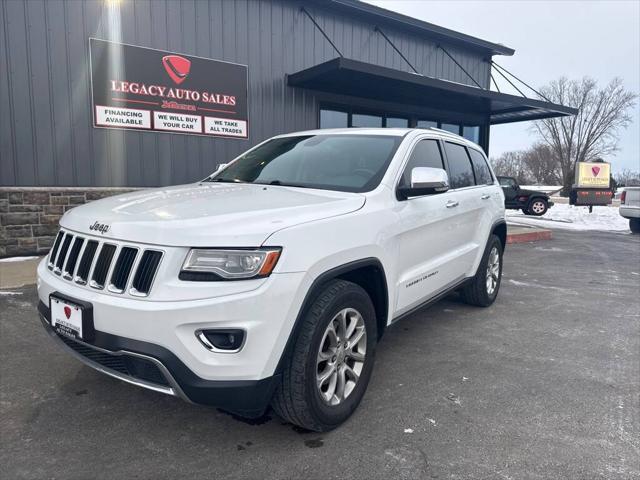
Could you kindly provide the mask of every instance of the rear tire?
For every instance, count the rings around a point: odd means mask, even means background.
[[[546,200],[541,198],[532,199],[527,208],[527,213],[534,216],[542,216],[547,212],[548,208],[548,204]]]
[[[477,306],[486,307],[490,306],[496,299],[500,287],[502,272],[502,265],[503,249],[501,241],[497,236],[492,234],[490,237],[481,261],[475,276],[461,290],[462,299],[468,304]]]
[[[272,400],[272,407],[282,419],[306,429],[320,432],[332,430],[349,418],[364,396],[373,368],[377,338],[375,309],[369,296],[359,285],[343,280],[332,280],[324,286],[304,315],[293,347],[286,357],[280,381]]]
[[[629,227],[632,233],[640,233],[640,218],[630,218],[629,221]]]

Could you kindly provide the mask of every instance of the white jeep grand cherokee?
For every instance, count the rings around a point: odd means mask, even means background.
[[[499,291],[506,234],[503,192],[479,147],[459,137],[436,129],[346,129],[312,131],[278,136],[256,146],[204,180],[193,184],[130,193],[93,202],[66,212],[52,250],[38,267],[39,313],[47,331],[85,364],[124,381],[194,402],[216,406],[246,417],[260,416],[270,404],[283,419],[317,432],[332,429],[348,418],[364,396],[373,368],[376,345],[388,325],[457,288],[471,305],[490,306]]]

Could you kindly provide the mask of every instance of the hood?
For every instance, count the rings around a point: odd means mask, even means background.
[[[65,214],[60,223],[65,228],[86,234],[126,241],[169,246],[202,247],[248,247],[259,246],[274,232],[294,225],[349,213],[361,208],[366,201],[362,194],[253,184],[234,184],[202,183],[141,191],[110,197],[77,207]]]

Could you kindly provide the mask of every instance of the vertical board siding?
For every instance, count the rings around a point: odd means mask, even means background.
[[[314,92],[287,87],[285,75],[335,58],[338,54],[300,9],[301,2],[290,0],[128,0],[119,3],[100,0],[42,0],[20,1],[0,0],[0,101],[4,108],[0,121],[0,186],[156,186],[194,181],[203,177],[251,146],[274,134],[317,127],[318,101]],[[99,38],[244,64],[249,67],[249,140],[227,139],[153,132],[98,129],[92,127],[88,37]],[[313,4],[305,7],[346,57],[410,72],[411,68],[375,29],[375,23],[357,15],[349,15]],[[474,82],[438,48],[436,42],[393,25],[380,27],[421,74],[470,85]],[[488,86],[489,68],[481,53],[454,45],[444,46],[482,86]]]

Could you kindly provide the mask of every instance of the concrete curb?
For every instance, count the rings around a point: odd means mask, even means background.
[[[552,230],[533,228],[529,229],[519,228],[514,228],[515,231],[511,233],[508,226],[507,240],[507,244],[526,243],[552,239]]]

